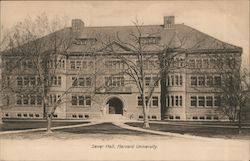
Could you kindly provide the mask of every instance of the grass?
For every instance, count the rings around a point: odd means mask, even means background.
[[[2,122],[4,123],[2,124],[0,124],[0,131],[5,131],[22,130],[29,129],[42,128],[46,128],[47,126],[47,121],[45,120],[12,120],[10,121],[6,120]],[[88,122],[76,122],[62,121],[58,121],[54,120],[53,122],[52,120],[52,127],[61,126],[72,125],[74,125],[86,123]]]
[[[225,125],[225,128],[217,127],[208,127],[196,126],[185,124],[166,124],[150,123],[150,129],[153,130],[161,131],[166,132],[172,132],[182,134],[189,134],[199,136],[211,137],[222,138],[235,138],[246,139],[250,139],[250,129],[242,129],[242,133],[240,134],[238,134],[238,130],[237,128],[227,127]],[[143,124],[141,123],[125,123],[128,125],[136,127],[142,127]]]

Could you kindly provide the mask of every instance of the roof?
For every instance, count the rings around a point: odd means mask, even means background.
[[[160,38],[158,44],[148,44],[143,46],[143,50],[147,52],[157,52],[161,51],[166,48],[177,49],[182,49],[188,52],[209,52],[213,51],[236,52],[242,53],[242,48],[234,45],[223,42],[206,34],[186,25],[182,24],[174,24],[172,28],[166,28],[162,25],[144,25],[139,27],[139,31],[135,26],[117,26],[95,27],[83,27],[81,31],[76,33],[72,32],[72,28],[70,27],[57,31],[34,41],[44,41],[45,51],[53,49],[55,43],[51,43],[51,39],[55,34],[65,39],[65,42],[72,42],[72,37],[75,38],[84,40],[89,39],[93,40],[94,39],[98,40],[94,43],[87,44],[83,44],[69,43],[72,44],[68,47],[66,52],[69,54],[84,53],[89,53],[110,52],[112,51],[107,49],[115,49],[117,53],[126,53],[133,52],[138,50],[138,44],[136,39],[139,37],[143,37]],[[22,45],[22,47],[26,47],[30,43]],[[63,48],[62,50],[65,50],[65,46]]]
[[[240,47],[230,44],[221,41],[206,34],[186,25],[182,24],[176,24],[172,27],[174,28],[166,29],[161,25],[149,25],[141,26],[140,30],[141,34],[141,37],[160,37],[160,41],[159,44],[151,44],[145,45],[145,51],[155,52],[167,47],[172,48],[176,48],[195,52],[210,51],[234,51],[241,52],[242,50]],[[139,36],[136,26],[108,26],[106,27],[84,27],[82,31],[76,35],[78,36],[76,37],[84,39],[89,38],[96,38],[97,40],[96,44],[86,45],[80,45],[74,44],[69,48],[68,52],[71,53],[85,52],[100,51],[107,45],[116,42],[125,48],[129,48],[132,52],[136,48],[136,44],[135,37],[131,36],[133,34]]]

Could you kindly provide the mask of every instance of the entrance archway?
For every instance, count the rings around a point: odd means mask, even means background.
[[[107,103],[109,107],[108,114],[122,114],[123,116],[123,104],[122,100],[116,97],[114,97],[110,98],[107,102]]]

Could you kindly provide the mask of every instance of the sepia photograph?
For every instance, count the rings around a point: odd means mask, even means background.
[[[227,0],[201,1],[197,0],[145,1],[75,1],[0,1],[0,161],[107,161],[216,161],[250,161],[250,56],[249,52],[250,40],[250,0]]]

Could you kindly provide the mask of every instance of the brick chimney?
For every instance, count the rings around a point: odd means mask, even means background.
[[[72,19],[72,31],[75,32],[80,32],[84,27],[84,22],[80,19]]]
[[[174,21],[175,17],[173,16],[164,16],[164,28],[173,28],[173,27],[175,23]]]

